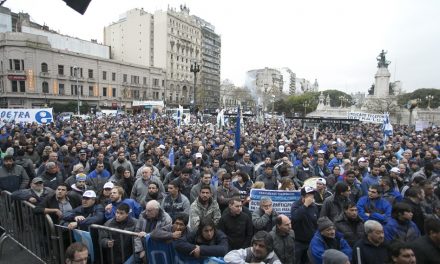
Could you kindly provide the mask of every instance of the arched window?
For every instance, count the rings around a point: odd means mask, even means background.
[[[49,93],[49,87],[48,82],[43,82],[42,85],[42,92],[46,94]]]
[[[48,70],[48,66],[46,62],[45,64],[44,61],[41,65],[41,70],[42,72],[46,72],[47,74]]]

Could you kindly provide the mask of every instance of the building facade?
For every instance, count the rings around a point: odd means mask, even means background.
[[[242,87],[238,87],[234,85],[231,81],[226,80],[222,82],[220,90],[220,108],[233,111],[237,108],[240,104],[242,111],[246,112],[247,111],[251,111],[251,112],[256,110],[256,102],[254,97],[253,99],[251,92],[247,89]]]
[[[207,23],[201,23],[201,20],[189,14],[190,10],[182,5],[179,10],[170,7],[165,11],[160,10],[151,14],[141,9],[134,9],[126,12],[119,21],[104,28],[104,44],[111,46],[111,58],[147,66],[152,66],[165,69],[166,75],[165,88],[159,99],[164,101],[166,105],[173,106],[181,105],[190,106],[193,102],[196,90],[197,104],[218,104],[220,80],[220,38]],[[194,62],[202,66],[196,77],[196,88],[194,91],[194,75],[190,70]]]
[[[39,35],[19,32],[0,33],[0,90],[1,96],[0,103],[1,107],[10,108],[25,108],[40,107],[56,103],[65,103],[71,101],[86,103],[92,107],[110,108],[121,107],[130,109],[134,100],[158,99],[165,85],[165,73],[161,68],[146,67],[88,55],[53,48],[49,42],[48,37]]]

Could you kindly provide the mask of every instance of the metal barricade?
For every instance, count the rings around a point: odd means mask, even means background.
[[[94,224],[90,226],[90,231],[93,243],[95,250],[95,264],[107,264],[134,263],[134,239],[138,234],[138,233]],[[108,241],[112,241],[113,247],[108,247]]]
[[[62,263],[58,257],[59,253],[52,239],[54,232],[54,226],[52,220],[48,215],[40,214],[34,214],[33,210],[36,206],[26,201],[21,201],[13,200],[10,193],[6,191],[2,191],[0,197],[0,223],[3,227],[5,232],[0,239],[0,255],[4,241],[9,238],[14,241],[40,261],[44,263],[55,264]]]
[[[52,237],[52,241],[56,248],[59,255],[60,262],[58,263],[64,263],[65,256],[65,252],[68,246],[74,242],[74,240],[72,230],[68,229],[66,226],[58,225],[54,225],[54,232]]]

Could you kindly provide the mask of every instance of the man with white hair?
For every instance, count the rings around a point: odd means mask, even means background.
[[[161,181],[156,177],[152,175],[152,168],[147,166],[142,169],[142,177],[138,178],[135,182],[133,186],[130,198],[135,200],[139,203],[143,203],[141,202],[146,200],[145,199],[148,193],[148,186],[150,182],[154,182],[158,184],[160,191],[164,193],[165,191],[164,187]]]
[[[376,264],[387,263],[389,257],[387,248],[384,244],[384,233],[383,226],[377,221],[373,220],[369,220],[364,223],[365,237],[360,240],[356,242],[353,248],[353,252],[352,263],[355,264],[361,263],[364,264]],[[360,261],[358,258],[360,255]]]

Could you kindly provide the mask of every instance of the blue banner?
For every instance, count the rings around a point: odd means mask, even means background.
[[[73,229],[73,235],[74,239],[76,242],[80,242],[87,246],[91,262],[93,263],[94,261],[94,250],[91,236],[89,232],[84,231],[76,229]]]

